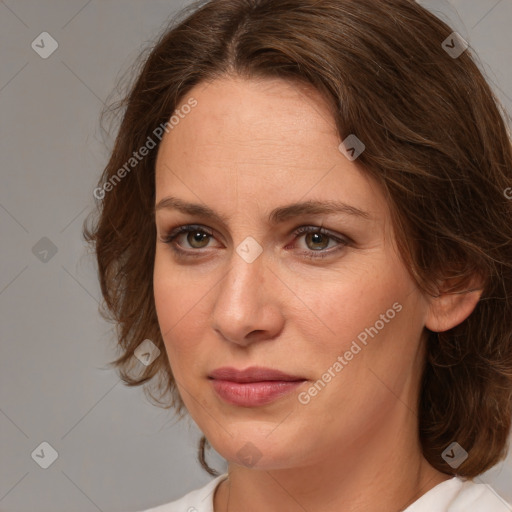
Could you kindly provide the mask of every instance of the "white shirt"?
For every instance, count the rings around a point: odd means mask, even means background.
[[[457,477],[454,477],[437,485],[404,510],[402,512],[512,512],[512,506],[500,497],[489,485],[477,483]],[[214,512],[213,503],[214,492],[221,481],[227,478],[227,473],[217,477],[201,488],[192,491],[175,501],[140,512]]]

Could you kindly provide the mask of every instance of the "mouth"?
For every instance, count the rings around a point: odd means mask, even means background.
[[[278,370],[260,367],[251,367],[244,370],[238,370],[234,368],[224,367],[212,371],[208,376],[213,388],[221,399],[230,404],[245,407],[254,407],[268,404],[288,394],[302,384],[308,380],[303,377],[288,374]]]

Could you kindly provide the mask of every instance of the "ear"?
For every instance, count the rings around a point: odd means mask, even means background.
[[[460,291],[445,292],[442,290],[449,290],[451,285],[452,289],[454,280],[446,280],[441,283],[441,286],[438,285],[439,295],[430,298],[429,302],[428,311],[425,318],[425,327],[430,330],[436,332],[441,332],[446,331],[460,324],[470,316],[480,299],[483,292],[483,280],[476,275],[470,280],[470,284]]]

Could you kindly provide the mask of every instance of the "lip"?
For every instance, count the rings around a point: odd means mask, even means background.
[[[216,369],[209,374],[210,378],[241,383],[271,381],[301,381],[306,380],[304,377],[287,374],[281,371],[263,367],[255,366],[240,370],[230,367],[224,367]]]
[[[254,407],[271,403],[289,393],[306,381],[304,377],[287,374],[281,371],[262,367],[252,367],[242,370],[229,367],[224,367],[212,371],[208,376],[216,393],[225,401],[233,405],[248,407]]]

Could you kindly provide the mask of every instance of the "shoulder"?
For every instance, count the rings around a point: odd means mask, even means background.
[[[468,480],[462,481],[460,490],[452,505],[448,510],[451,512],[460,512],[464,511],[471,512],[512,512],[512,505],[500,496],[489,484],[478,483]]]
[[[222,480],[227,479],[227,473],[219,476],[212,480],[204,486],[198,489],[192,491],[175,501],[164,504],[141,512],[213,512],[213,497],[215,490]]]
[[[497,493],[489,484],[477,483],[471,480],[465,480],[458,477],[454,477],[449,480],[443,482],[432,489],[422,496],[415,502],[407,508],[404,512],[429,512],[433,510],[440,512],[512,512],[512,506]]]

